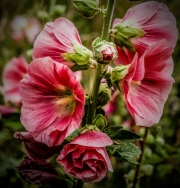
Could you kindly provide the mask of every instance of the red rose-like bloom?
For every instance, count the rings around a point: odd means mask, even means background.
[[[24,78],[20,83],[20,93],[22,98],[21,121],[27,131],[31,132],[31,134],[36,141],[42,142],[49,146],[49,147],[61,144],[66,136],[72,133],[75,129],[79,127],[84,113],[84,93],[81,84],[77,81],[75,76],[71,70],[65,65],[56,62],[49,57],[45,58],[38,58],[31,62],[28,72]]]
[[[62,56],[62,54],[69,52],[74,52],[73,42],[74,42],[80,45],[82,44],[80,39],[79,34],[74,24],[67,19],[62,17],[57,19],[53,22],[46,23],[45,27],[37,37],[34,43],[33,54],[33,59],[41,57],[45,57],[48,56],[52,58],[54,60],[70,67],[71,67],[76,63],[66,61]]]
[[[60,154],[57,159],[57,162],[64,168],[65,172],[70,174],[83,181],[83,182],[92,183],[97,182],[104,178],[108,169],[109,171],[113,171],[111,163],[105,147],[112,144],[112,142],[110,138],[104,133],[95,131],[91,131],[80,135],[73,140],[72,142],[68,144],[61,150]]]
[[[148,46],[153,43],[163,39],[166,39],[167,41],[166,45],[169,45],[175,47],[178,37],[178,30],[176,26],[176,20],[172,13],[168,10],[168,8],[164,3],[160,3],[156,1],[148,1],[150,2],[145,2],[137,5],[131,8],[127,11],[125,15],[122,19],[116,18],[113,23],[113,28],[116,24],[121,23],[125,24],[124,25],[132,27],[141,29],[146,33],[143,37],[137,38],[130,38],[130,39],[134,46],[137,52],[141,55],[142,55]],[[124,47],[121,50],[118,46],[117,48],[118,52],[118,57],[119,58],[114,61],[118,64],[123,62],[130,63],[134,57],[134,53],[129,51]]]
[[[128,70],[128,74],[119,82],[124,93],[127,107],[129,111],[133,117],[137,125],[148,126],[158,123],[162,114],[164,105],[171,90],[174,80],[171,76],[173,69],[173,62],[172,57],[173,47],[166,46],[166,40],[162,40],[149,46],[143,55],[138,59],[138,54],[136,54]]]
[[[19,91],[19,83],[23,77],[27,72],[28,68],[28,64],[24,58],[20,56],[21,57],[16,58],[12,58],[5,66],[3,71],[2,78],[3,88],[2,86],[1,91],[3,95],[6,102],[10,102],[16,105],[21,105],[21,99]]]

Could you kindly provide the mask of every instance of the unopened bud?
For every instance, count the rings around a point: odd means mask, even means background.
[[[91,51],[84,46],[80,44],[74,43],[73,44],[74,52],[69,52],[62,54],[62,57],[67,61],[75,63],[75,65],[72,69],[73,71],[82,70],[88,69],[90,67],[95,67],[95,60],[92,59],[92,55],[93,56]]]
[[[117,57],[117,51],[114,43],[105,41],[98,37],[98,38],[95,39],[92,44],[93,48],[93,54],[94,58],[100,63],[103,64],[107,64],[111,62],[112,61],[114,61]]]
[[[114,67],[111,74],[111,80],[112,84],[116,86],[120,91],[121,89],[119,85],[120,81],[128,74],[128,69],[130,65],[119,65],[115,67]]]
[[[107,85],[106,83],[101,83],[98,95],[98,99],[96,100],[98,100],[97,105],[101,107],[102,106],[106,105],[109,101],[111,97],[111,91]]]
[[[92,124],[97,126],[100,130],[107,125],[107,122],[105,118],[102,114],[97,114],[92,120]]]
[[[72,0],[72,2],[75,7],[81,15],[87,18],[93,18],[98,11],[99,7],[98,9],[99,4],[99,0]]]
[[[133,38],[138,38],[143,37],[146,33],[145,31],[139,28],[135,28],[127,25],[122,22],[121,22],[117,24],[116,24],[110,32],[112,39],[116,45],[120,47],[120,48],[125,47],[129,50],[133,52],[135,52],[135,48],[133,44],[130,39]]]

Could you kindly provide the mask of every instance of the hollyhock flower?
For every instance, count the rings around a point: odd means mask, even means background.
[[[37,59],[36,58],[49,56],[50,57],[54,60],[70,67],[71,69],[72,67],[76,70],[78,69],[77,66],[85,66],[86,69],[90,64],[91,58],[93,53],[82,45],[80,37],[76,28],[73,23],[68,20],[68,19],[62,17],[57,19],[53,22],[46,23],[45,27],[37,37],[34,43],[33,54],[33,59]]]
[[[26,182],[38,185],[46,185],[57,178],[58,176],[58,172],[54,166],[49,163],[45,163],[41,164],[35,162],[27,157],[25,157],[23,162],[18,166],[14,167],[18,170],[19,174],[23,180],[27,181]]]
[[[116,18],[113,23],[112,35],[115,40],[117,39],[121,47],[117,47],[118,53],[118,59],[115,61],[117,64],[122,63],[130,63],[133,58],[135,53],[132,51],[137,51],[141,56],[148,46],[154,42],[164,39],[168,40],[167,41],[166,45],[169,45],[175,47],[177,41],[178,35],[178,30],[177,30],[175,17],[173,15],[168,9],[168,8],[164,3],[160,3],[156,1],[149,1],[137,5],[131,8],[127,11],[125,15],[122,19]]]
[[[137,52],[132,62],[129,66],[124,66],[127,70],[126,75],[123,70],[124,77],[119,82],[119,84],[123,92],[124,92],[126,104],[128,109],[135,121],[137,125],[150,126],[154,124],[159,122],[160,118],[162,115],[164,105],[171,90],[174,80],[171,76],[173,69],[173,62],[172,58],[173,48],[172,46],[166,46],[166,40],[161,40],[161,41],[154,43],[150,45],[142,56],[138,60],[138,55]]]
[[[2,76],[2,80],[3,86],[1,89],[1,93],[3,94],[5,101],[6,102],[10,102],[16,105],[21,105],[21,99],[19,91],[19,83],[23,77],[27,72],[28,68],[28,64],[24,58],[20,56],[16,58],[15,57],[10,60],[5,66],[3,70]]]
[[[30,63],[28,72],[20,83],[20,92],[22,99],[21,117],[21,121],[24,126],[28,132],[31,132],[31,134],[36,141],[44,143],[50,147],[53,146],[60,145],[66,137],[79,127],[84,113],[84,93],[81,84],[77,81],[75,76],[71,70],[65,65],[56,62],[49,57],[35,59],[35,60]]]
[[[15,132],[14,136],[17,140],[22,142],[22,146],[25,153],[28,157],[29,158],[36,162],[40,164],[44,164],[48,162],[55,153],[59,152],[61,146],[57,146],[49,147],[43,143],[42,142],[38,142],[32,137],[31,133],[27,132]]]
[[[104,178],[106,174],[107,170],[112,171],[113,171],[111,163],[105,147],[112,144],[112,142],[110,138],[104,133],[95,131],[89,131],[74,138],[72,142],[68,144],[61,150],[60,154],[57,159],[57,162],[64,168],[65,172],[70,174],[75,177],[82,180],[83,182],[92,183],[97,182]]]
[[[12,34],[12,38],[17,41],[21,41],[26,37],[29,42],[32,43],[33,43],[36,37],[39,33],[41,29],[41,26],[38,20],[34,18],[25,18],[24,16],[20,15],[19,15],[15,17],[11,23],[11,27],[13,32]]]

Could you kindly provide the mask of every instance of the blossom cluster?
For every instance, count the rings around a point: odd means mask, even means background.
[[[134,120],[135,124],[148,127],[158,123],[162,115],[164,105],[171,90],[174,80],[172,76],[173,66],[172,54],[177,41],[178,33],[176,26],[176,20],[165,4],[154,1],[150,1],[136,5],[128,10],[122,19],[116,18],[113,23],[109,34],[112,36],[112,42],[108,42],[97,38],[93,43],[93,52],[84,46],[81,41],[78,31],[74,24],[68,19],[61,17],[52,22],[48,22],[39,34],[34,42],[32,60],[29,65],[23,57],[13,58],[7,65],[4,70],[3,79],[3,85],[1,91],[5,98],[5,101],[21,106],[21,115],[20,120],[27,132],[16,132],[14,137],[23,142],[24,151],[27,157],[24,160],[17,168],[22,178],[29,182],[40,185],[56,178],[58,174],[55,168],[49,162],[54,154],[58,154],[56,161],[61,165],[65,172],[76,178],[88,183],[93,183],[99,181],[105,177],[107,170],[113,171],[112,165],[106,147],[113,144],[111,138],[104,132],[100,131],[100,127],[107,126],[106,122],[101,115],[101,122],[94,118],[91,125],[81,126],[85,116],[85,92],[77,76],[75,71],[80,70],[84,70],[93,67],[98,62],[105,67],[109,62],[114,62],[113,66],[107,69],[105,74],[109,74],[111,83],[108,89],[121,90],[123,94],[127,108]],[[109,93],[103,90],[99,96],[98,105],[104,106],[114,94],[109,97]],[[107,102],[101,102],[101,96],[106,94]],[[37,174],[32,173],[34,168],[38,168],[41,173]],[[78,129],[79,130],[77,135],[71,139],[71,135]],[[44,179],[45,171],[48,178]],[[110,110],[106,109],[107,114]]]

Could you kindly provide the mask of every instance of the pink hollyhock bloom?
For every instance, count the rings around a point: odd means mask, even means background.
[[[33,59],[37,59],[36,58],[49,56],[50,57],[54,60],[70,67],[71,68],[77,64],[80,65],[84,65],[88,64],[92,55],[92,52],[83,46],[78,32],[76,28],[72,22],[65,18],[62,17],[57,19],[53,22],[46,23],[45,27],[37,37],[34,43],[33,54]]]
[[[159,122],[160,118],[162,115],[164,105],[167,99],[172,87],[174,80],[171,76],[173,69],[173,62],[172,58],[173,48],[172,46],[166,46],[166,40],[161,40],[161,41],[154,43],[150,45],[142,56],[138,60],[138,54],[136,54],[133,60],[128,69],[127,75],[120,81],[120,85],[124,93],[127,107],[129,111],[134,119],[137,125],[150,126],[154,124]]]
[[[31,43],[33,43],[36,37],[39,33],[41,29],[41,26],[38,20],[34,18],[26,18],[23,16],[19,15],[15,17],[12,22],[11,25],[12,31],[13,29],[12,37],[14,40],[21,41],[25,38],[23,37],[27,37],[27,40]]]
[[[137,28],[143,30],[145,33],[145,35],[141,37],[135,37],[129,38],[131,42],[132,42],[134,46],[136,51],[141,55],[142,55],[148,46],[154,42],[164,39],[168,40],[167,41],[166,45],[169,45],[175,47],[178,37],[178,30],[176,26],[176,20],[172,13],[168,10],[168,8],[164,3],[160,3],[156,1],[148,1],[150,2],[145,2],[137,5],[131,8],[127,11],[123,19],[116,18],[113,23],[113,28],[112,30],[119,24],[124,27]],[[123,62],[127,63],[131,62],[134,56],[134,53],[129,51],[124,47],[121,50],[118,46],[117,48],[118,52],[118,58],[115,62],[118,64]]]
[[[107,170],[107,169],[112,172],[113,171],[111,163],[105,147],[112,144],[112,142],[110,138],[104,133],[95,131],[89,131],[74,138],[72,142],[68,144],[61,150],[60,154],[57,159],[57,162],[64,168],[65,172],[70,174],[75,177],[82,180],[83,182],[92,183],[97,182],[104,178],[106,174]]]
[[[6,102],[10,102],[16,105],[21,105],[21,99],[19,91],[19,83],[23,77],[27,72],[28,68],[28,64],[24,58],[20,56],[17,58],[12,58],[5,66],[3,70],[2,76],[2,80],[3,86],[1,89],[1,91],[3,95]]]
[[[31,132],[31,134],[36,141],[44,143],[50,147],[53,146],[60,145],[66,137],[79,127],[84,114],[84,93],[81,84],[77,81],[75,76],[71,70],[65,65],[56,62],[48,56],[44,58],[40,58],[33,60],[29,66],[28,73],[20,83],[20,92],[22,99],[21,117],[21,121],[27,131]]]

